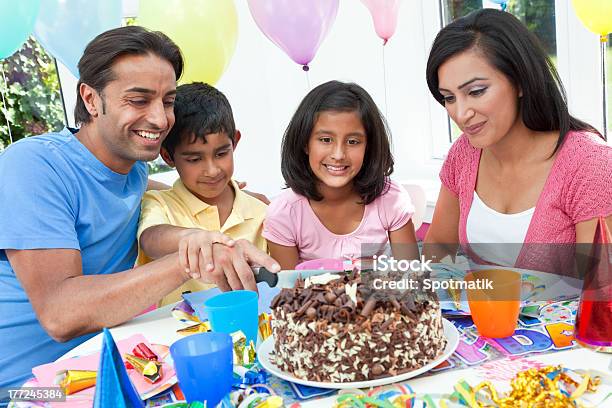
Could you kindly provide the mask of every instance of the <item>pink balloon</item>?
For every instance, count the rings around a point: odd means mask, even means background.
[[[362,2],[369,10],[372,16],[373,21],[376,33],[384,41],[383,46],[392,37],[396,30],[399,8],[401,4],[401,0],[362,0]]]
[[[336,17],[339,4],[338,0],[248,0],[249,9],[260,30],[274,43],[284,51],[292,60],[301,65],[307,70],[319,47],[329,31]]]

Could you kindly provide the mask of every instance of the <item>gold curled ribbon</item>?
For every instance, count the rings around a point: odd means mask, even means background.
[[[211,327],[209,321],[204,321],[204,322],[193,325],[180,329],[177,330],[177,333],[181,335],[186,336],[194,334],[203,333],[211,331]]]
[[[593,378],[588,374],[581,375],[581,380],[577,381],[565,372],[561,366],[550,366],[538,369],[533,368],[517,373],[511,383],[511,391],[502,398],[490,381],[484,381],[469,391],[456,389],[473,407],[486,407],[481,401],[482,397],[486,397],[498,407],[503,408],[510,408],[521,406],[552,408],[562,408],[580,406],[578,400],[585,392],[595,392],[600,382],[600,378]],[[576,388],[571,394],[561,388],[562,383]]]
[[[272,333],[271,324],[271,315],[267,313],[263,313],[259,315],[258,328],[260,337],[262,341],[266,340]]]
[[[160,362],[143,359],[130,354],[125,354],[125,359],[133,366],[135,370],[143,376],[147,381],[151,383],[155,383],[162,378],[162,365]]]

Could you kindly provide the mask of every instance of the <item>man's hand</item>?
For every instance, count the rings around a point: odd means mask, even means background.
[[[218,243],[222,244],[228,247],[234,246],[235,241],[226,235],[218,232],[194,229],[190,229],[184,237],[180,239],[179,243],[178,252],[180,264],[193,279],[198,279],[212,272],[214,268],[213,263],[213,244]]]
[[[248,183],[244,182],[239,182],[241,181],[237,182],[239,188],[247,194],[257,199],[267,205],[271,204],[270,203],[270,201],[265,195],[258,193],[252,192],[244,189]]]
[[[155,190],[167,190],[171,188],[171,187],[162,182],[156,181],[152,179],[148,179],[147,182],[147,186],[146,190],[148,191]]]
[[[225,245],[213,245],[214,270],[209,274],[206,277],[216,284],[222,291],[226,291],[244,289],[257,291],[254,275],[250,265],[260,265],[266,267],[269,271],[274,272],[280,271],[280,266],[275,260],[246,240],[242,239],[235,242],[234,247],[229,247]]]

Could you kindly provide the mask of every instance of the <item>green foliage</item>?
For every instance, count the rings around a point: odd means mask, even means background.
[[[556,39],[555,16],[555,0],[508,0],[508,11],[512,13],[524,23],[530,31],[536,35],[542,44],[546,52],[550,55],[556,55]]]
[[[158,156],[158,158],[152,161],[147,162],[147,163],[149,170],[149,174],[163,173],[172,170],[172,168],[166,164],[160,156]]]
[[[521,20],[528,28],[532,32],[539,38],[548,54],[551,55],[556,55],[555,11],[555,0],[508,0],[507,5],[507,11],[513,14]],[[445,25],[458,18],[464,16],[475,10],[482,8],[482,0],[446,0],[443,2],[445,9]]]
[[[482,8],[482,0],[447,0],[443,2],[444,6],[445,25],[458,18],[466,15],[475,10]]]
[[[29,136],[62,129],[65,119],[61,98],[59,82],[54,61],[34,39],[30,38],[19,51],[10,57],[0,61],[0,68],[5,74],[8,86],[5,85],[4,80],[0,76],[0,91],[4,96],[5,105],[0,97],[0,151],[11,143],[7,123],[8,118],[13,141]]]

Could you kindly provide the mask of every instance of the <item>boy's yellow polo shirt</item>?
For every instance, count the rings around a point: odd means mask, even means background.
[[[241,239],[246,239],[262,250],[267,251],[266,241],[261,234],[267,205],[240,190],[234,180],[231,182],[235,192],[235,196],[231,213],[223,226],[219,225],[219,216],[217,208],[204,202],[189,191],[179,178],[170,190],[147,191],[143,197],[138,232],[138,240],[144,230],[155,225],[166,224],[183,227],[194,228],[199,228],[211,231],[219,231],[236,240]],[[204,283],[198,280],[191,279],[162,299],[158,305],[161,306],[181,300],[182,293],[186,291],[194,292],[211,288],[216,285]],[[142,251],[139,246],[137,265],[141,265],[152,261]]]

